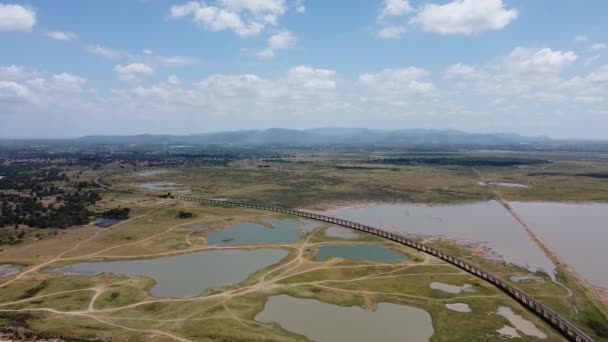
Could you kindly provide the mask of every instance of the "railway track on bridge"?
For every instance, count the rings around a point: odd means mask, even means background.
[[[465,261],[401,235],[389,232],[369,226],[329,216],[297,210],[243,203],[214,200],[190,197],[168,195],[162,196],[178,200],[197,202],[208,205],[230,207],[241,207],[276,212],[334,224],[381,237],[432,255],[490,283],[514,299],[528,310],[547,323],[555,330],[570,341],[583,342],[590,342],[595,341],[580,329],[554,311],[509,283]]]

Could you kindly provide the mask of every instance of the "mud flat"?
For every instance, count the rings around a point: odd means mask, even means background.
[[[472,311],[469,306],[468,304],[462,303],[452,303],[450,304],[445,304],[445,306],[449,309],[453,311],[464,313],[468,313]]]
[[[536,337],[540,339],[546,339],[547,335],[538,329],[535,324],[530,321],[525,319],[520,315],[514,313],[511,308],[504,306],[500,306],[496,313],[501,316],[507,319],[516,330],[522,332],[524,335]],[[507,331],[512,331],[508,328]]]
[[[510,280],[517,283],[522,282],[530,281],[535,279],[535,277],[530,275],[523,275],[519,276],[510,276],[509,279]]]
[[[515,338],[520,337],[520,336],[516,329],[510,326],[506,325],[496,331],[501,335],[511,338]]]
[[[376,312],[367,311],[360,307],[343,307],[325,303],[311,299],[301,299],[285,295],[277,295],[269,298],[263,311],[256,316],[255,320],[264,323],[276,323],[287,331],[304,336],[311,340],[321,342],[358,342],[381,341],[391,342],[412,341],[429,341],[434,332],[430,314],[424,310],[404,305],[385,303],[378,303]]]
[[[344,239],[353,239],[358,237],[361,235],[350,229],[336,226],[332,226],[325,230],[325,235],[329,237],[332,237]]]
[[[464,286],[459,286],[447,284],[439,282],[433,282],[428,285],[432,289],[441,291],[452,294],[458,294],[462,292],[465,292],[472,293],[476,292],[474,288],[471,285],[467,284],[462,285]]]

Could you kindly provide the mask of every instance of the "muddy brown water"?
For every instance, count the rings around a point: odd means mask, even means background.
[[[608,204],[595,203],[591,204],[557,203],[544,202],[509,202],[516,211],[539,236],[553,248],[566,263],[573,267],[575,271],[593,285],[608,289],[608,268],[605,263],[608,258],[608,249],[605,245],[608,241]]]
[[[458,205],[383,204],[372,204],[337,208],[324,212],[329,215],[381,228],[392,232],[434,236],[438,235],[465,242],[482,244],[488,247],[507,262],[524,267],[532,271],[541,270],[553,276],[555,267],[552,262],[529,236],[522,225],[497,201],[488,201],[475,203]]]

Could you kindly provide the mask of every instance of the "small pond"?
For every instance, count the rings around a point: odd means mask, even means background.
[[[471,293],[476,292],[472,285],[466,284],[462,285],[464,286],[459,286],[447,284],[439,282],[431,282],[429,285],[430,288],[436,290],[452,294],[458,294],[462,292],[467,292]]]
[[[112,218],[96,218],[95,222],[95,226],[102,228],[108,228],[117,224],[125,220],[114,219]]]
[[[19,273],[21,268],[21,266],[10,264],[0,264],[0,278],[5,277],[11,276]]]
[[[174,190],[179,189],[175,186],[177,186],[177,184],[170,182],[166,182],[162,183],[144,183],[139,185],[139,187],[148,190],[157,191]]]
[[[46,272],[55,272],[70,275],[92,275],[109,272],[119,275],[137,275],[146,276],[154,279],[156,283],[151,290],[151,294],[156,297],[172,297],[187,298],[196,296],[201,294],[210,288],[231,285],[241,282],[256,271],[276,263],[287,256],[288,252],[280,249],[259,249],[250,251],[236,250],[215,250],[153,259],[86,263],[80,263],[57,269],[46,270]]]
[[[497,186],[502,187],[521,188],[529,188],[529,186],[527,185],[515,183],[501,182],[489,182],[489,183],[481,181],[477,181],[475,184],[479,186]]]
[[[299,240],[301,232],[309,231],[319,226],[319,224],[313,221],[292,219],[263,219],[262,221],[273,226],[270,228],[260,223],[248,222],[242,223],[229,227],[213,231],[208,234],[208,245],[229,246],[249,245],[262,244],[276,244],[289,243]]]
[[[510,276],[509,278],[512,282],[516,282],[516,283],[529,281],[534,279],[537,277],[530,275],[521,275],[517,276]]]
[[[163,170],[143,170],[145,171],[138,172],[137,175],[143,177],[156,175],[161,174],[167,172]]]
[[[319,248],[316,260],[321,261],[327,260],[328,258],[335,257],[354,260],[366,260],[378,262],[387,262],[385,263],[397,262],[407,260],[407,256],[394,250],[384,246],[380,246],[364,244],[359,244],[355,245],[324,245]]]
[[[528,336],[532,336],[541,339],[546,339],[547,335],[537,328],[535,324],[529,320],[525,319],[520,315],[514,313],[511,308],[504,306],[500,306],[497,311],[497,314],[507,319],[515,329],[519,331]]]
[[[372,341],[395,342],[409,341],[413,342],[424,341],[429,341],[434,332],[431,315],[424,310],[408,306],[388,303],[379,303],[375,311],[368,311],[360,307],[343,307],[322,302],[312,299],[301,299],[285,295],[277,295],[269,298],[263,311],[258,314],[255,318],[258,322],[267,323],[275,322],[287,331],[304,336],[311,340],[319,342],[367,342]]]

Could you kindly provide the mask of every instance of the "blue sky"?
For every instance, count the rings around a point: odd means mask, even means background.
[[[305,128],[327,126],[386,128],[449,128],[480,132],[512,132],[530,135],[608,139],[608,29],[605,18],[608,8],[607,1],[485,0],[368,0],[364,1],[274,0],[205,0],[9,1],[0,2],[0,137],[64,137],[90,134],[187,133],[256,128],[281,127]]]

